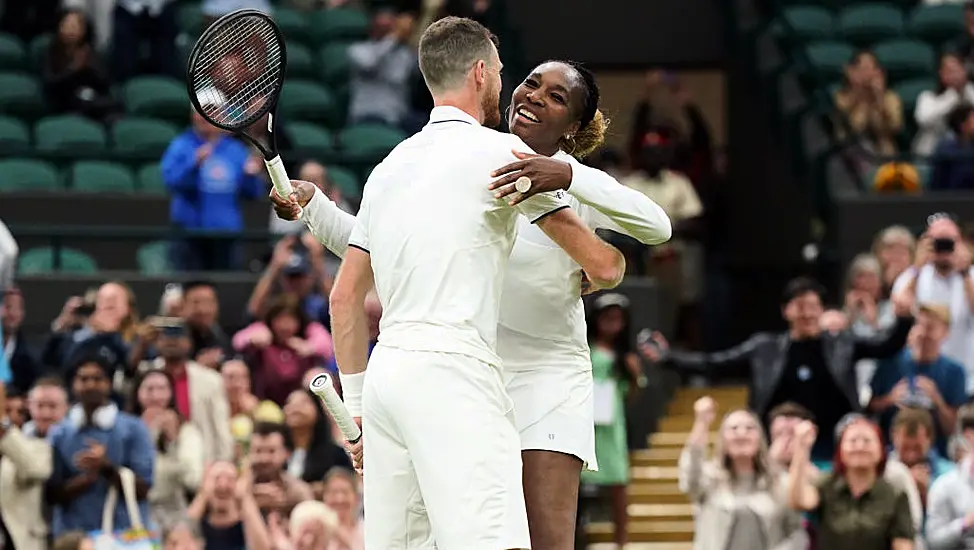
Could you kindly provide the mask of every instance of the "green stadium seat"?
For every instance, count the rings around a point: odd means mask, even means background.
[[[815,6],[795,6],[786,8],[781,12],[782,34],[783,38],[792,43],[801,43],[818,40],[825,40],[833,38],[835,21],[832,13],[823,7]]]
[[[0,34],[0,70],[19,70],[27,68],[27,53],[23,43],[17,37],[4,33]]]
[[[159,163],[151,163],[141,167],[137,173],[137,190],[143,193],[162,194],[167,194],[167,189],[161,175],[161,169]]]
[[[305,14],[292,9],[281,7],[275,7],[273,14],[273,18],[288,41],[290,46],[291,41],[308,42],[312,33],[309,16]],[[315,34],[322,31],[319,29],[314,29]]]
[[[281,116],[291,120],[303,120],[328,124],[334,124],[337,120],[338,115],[335,111],[335,105],[332,95],[329,90],[312,81],[294,79],[287,81],[283,88],[280,99],[279,106]]]
[[[178,26],[181,31],[191,36],[198,36],[202,33],[204,18],[200,2],[185,2],[178,6],[176,17]]]
[[[362,10],[351,8],[334,8],[325,10],[319,10],[314,13],[314,38],[318,43],[338,41],[355,41],[367,38],[370,25],[369,16]]]
[[[292,41],[287,44],[287,76],[290,78],[315,78],[315,61],[310,49],[299,43]]]
[[[804,50],[805,57],[807,61],[809,70],[818,81],[823,82],[833,81],[843,78],[845,66],[851,61],[855,53],[853,46],[844,42],[830,41],[810,43]]]
[[[53,191],[62,189],[61,179],[56,167],[49,163],[38,160],[14,158],[10,159],[0,159],[0,192],[7,191]]]
[[[43,114],[45,110],[42,87],[37,79],[30,75],[22,73],[0,73],[0,113],[13,115],[23,119],[34,119]]]
[[[189,119],[190,105],[185,87],[178,81],[172,78],[157,76],[135,77],[124,84],[123,96],[128,114],[161,118],[183,124]]]
[[[18,274],[23,275],[35,275],[52,273],[58,271],[65,273],[84,274],[93,274],[97,272],[98,268],[95,260],[82,251],[67,247],[60,247],[60,269],[55,269],[55,249],[48,247],[36,247],[21,253],[18,259]]]
[[[71,158],[103,156],[107,149],[107,134],[102,126],[88,119],[75,115],[57,115],[43,118],[36,123],[34,127],[35,148],[43,154]]]
[[[325,45],[320,51],[318,67],[321,80],[333,88],[346,84],[348,80],[350,64],[348,53],[349,44],[337,42]]]
[[[111,127],[111,132],[114,154],[119,157],[134,159],[154,160],[160,158],[170,143],[179,133],[180,129],[172,123],[162,120],[138,117],[128,117],[118,121]]]
[[[88,192],[99,192],[130,193],[135,191],[136,186],[134,177],[130,169],[123,165],[105,161],[81,161],[73,164],[69,170],[69,186],[73,191]]]
[[[52,34],[44,34],[35,38],[28,44],[27,51],[28,62],[33,71],[39,73],[42,71],[46,61],[47,53],[52,38]]]
[[[361,124],[347,127],[339,135],[339,145],[344,154],[360,162],[370,160],[380,160],[407,137],[398,129],[378,124]]]
[[[954,39],[964,34],[964,17],[962,4],[941,4],[927,6],[922,4],[914,10],[908,19],[907,26],[909,33],[914,37],[932,44],[940,44]]]
[[[343,167],[339,166],[327,166],[327,179],[340,190],[343,196],[358,198],[362,196],[362,186],[359,181],[354,172]]]
[[[307,155],[314,156],[331,154],[334,150],[334,137],[328,130],[320,126],[314,124],[301,122],[291,122],[287,124],[286,129],[294,151],[301,152]]]
[[[5,116],[0,116],[0,155],[4,156],[19,155],[25,154],[31,149],[30,138],[30,131],[27,125],[19,119]]]
[[[917,78],[898,83],[893,89],[900,98],[903,106],[903,111],[905,119],[912,119],[918,96],[924,91],[937,89],[938,84],[937,80],[932,78]]]
[[[901,81],[905,79],[932,75],[936,70],[936,54],[933,48],[925,43],[919,41],[907,39],[893,39],[876,45],[873,50],[880,64],[885,70],[891,81]]]
[[[851,5],[840,12],[838,18],[838,30],[841,37],[846,40],[859,46],[867,46],[881,40],[899,37],[903,34],[904,27],[903,14],[897,7],[883,3],[860,3]]]
[[[151,276],[168,275],[174,272],[169,260],[169,243],[162,241],[155,241],[143,245],[139,247],[136,253],[136,263],[141,274]]]

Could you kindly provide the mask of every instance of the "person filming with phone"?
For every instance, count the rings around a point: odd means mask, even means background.
[[[941,349],[943,355],[960,363],[966,371],[966,392],[968,396],[974,394],[974,315],[974,283],[971,252],[961,237],[961,231],[956,221],[946,214],[935,214],[928,217],[926,231],[921,235],[913,265],[897,278],[892,291],[893,299],[902,298],[914,303],[933,304],[944,304],[949,310],[949,331]]]

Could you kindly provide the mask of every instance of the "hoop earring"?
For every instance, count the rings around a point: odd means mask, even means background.
[[[577,148],[577,144],[575,140],[575,135],[563,137],[563,141],[566,147],[566,153],[573,156]]]
[[[505,109],[504,112],[504,123],[509,123],[511,110],[512,110],[512,105],[509,104]]]

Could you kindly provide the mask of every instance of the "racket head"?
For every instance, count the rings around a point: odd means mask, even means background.
[[[240,135],[250,126],[275,109],[283,86],[287,60],[285,39],[279,28],[268,15],[256,10],[245,9],[235,11],[220,17],[203,32],[191,52],[187,69],[187,91],[193,107],[205,120],[219,128]],[[261,149],[266,149],[252,138]]]

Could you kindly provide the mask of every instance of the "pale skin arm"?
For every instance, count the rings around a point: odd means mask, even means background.
[[[374,282],[369,254],[359,248],[349,247],[337,275],[330,297],[331,318],[336,360],[343,374],[357,374],[365,371],[368,358],[368,319],[363,306],[367,293],[372,289]]]
[[[811,466],[810,451],[815,439],[815,428],[810,422],[804,421],[795,428],[795,450],[789,470],[788,493],[789,505],[794,509],[804,511],[816,510],[820,502],[820,495],[818,489],[812,484],[809,470]]]
[[[583,221],[580,217],[569,208],[564,208],[545,216],[535,222],[544,233],[556,243],[580,265],[594,285],[600,288],[613,288],[620,283],[625,273],[625,258],[619,250],[600,239]]]

